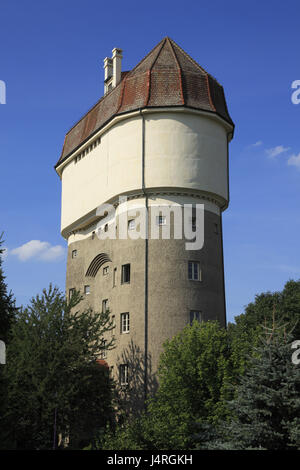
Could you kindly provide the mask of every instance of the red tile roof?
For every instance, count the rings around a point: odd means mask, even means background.
[[[145,108],[181,106],[207,111],[218,115],[233,126],[233,123],[228,112],[223,87],[172,40],[167,37],[162,40],[129,72],[122,72],[120,83],[98,101],[78,123],[74,125],[66,135],[61,156],[57,163],[56,167],[89,138],[114,117],[123,113]]]

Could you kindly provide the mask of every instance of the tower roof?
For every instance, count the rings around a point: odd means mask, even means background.
[[[56,167],[89,138],[98,131],[114,117],[128,112],[146,108],[177,107],[185,107],[210,112],[218,115],[233,126],[227,107],[223,87],[195,61],[169,37],[164,37],[130,72],[123,72],[119,84],[99,100],[70,130],[66,135],[62,153]]]

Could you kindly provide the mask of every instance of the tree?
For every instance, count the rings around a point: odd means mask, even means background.
[[[17,311],[14,298],[12,292],[9,292],[5,279],[3,268],[3,261],[2,256],[5,250],[2,248],[3,242],[3,234],[0,234],[0,340],[4,341],[6,347],[7,346],[9,335],[10,330],[15,320],[16,313]],[[6,384],[4,376],[4,372],[6,365],[0,364],[0,444],[3,439],[3,428],[4,398],[6,394]]]
[[[199,425],[213,425],[228,416],[228,409],[226,403],[229,391],[227,384],[231,381],[232,367],[230,360],[230,345],[227,339],[227,331],[216,322],[207,322],[201,323],[194,321],[192,326],[186,326],[183,331],[164,344],[164,350],[161,356],[158,375],[160,384],[159,389],[155,396],[149,400],[147,412],[117,428],[115,432],[109,432],[102,443],[102,449],[188,449],[193,447],[193,434],[199,430]]]
[[[249,367],[244,376],[241,376],[237,392],[237,396],[230,404],[234,417],[231,423],[221,427],[219,438],[211,447],[221,449],[246,449],[285,450],[300,449],[300,367],[292,363],[291,335],[287,335],[281,330],[276,330],[274,324],[270,335],[261,338],[261,344],[256,350],[249,361]]]
[[[231,357],[232,363],[235,370],[235,375],[236,379],[246,371],[249,367],[249,360],[255,348],[259,346],[264,329],[264,325],[272,326],[274,312],[276,312],[276,317],[281,323],[286,325],[292,336],[296,339],[300,338],[300,281],[289,280],[285,285],[281,292],[266,292],[255,296],[255,300],[247,305],[243,314],[235,317],[235,323],[229,323],[227,329],[232,352]],[[235,379],[233,386],[237,383]]]
[[[283,323],[288,324],[289,330],[293,330],[293,334],[295,338],[300,338],[300,281],[289,280],[285,285],[281,292],[266,292],[255,296],[255,301],[251,302],[247,305],[243,314],[235,317],[235,324],[228,324],[234,335],[234,329],[237,335],[243,335],[246,345],[251,345],[253,337],[253,332],[261,331],[262,326],[266,323],[272,324],[274,310],[276,310],[276,317]],[[249,340],[247,341],[245,334],[248,335]]]
[[[236,323],[228,325],[227,329],[223,329],[216,322],[194,323],[192,327],[188,326],[179,334],[165,343],[158,374],[160,385],[156,396],[149,400],[147,412],[142,414],[135,419],[132,417],[124,423],[108,430],[98,443],[98,447],[109,450],[144,449],[175,449],[242,448],[246,445],[257,445],[246,440],[237,434],[241,422],[233,419],[247,393],[247,385],[243,390],[239,388],[242,378],[248,375],[263,353],[261,342],[266,328],[274,328],[274,313],[291,333],[291,339],[300,339],[300,281],[289,280],[286,284],[282,292],[268,292],[256,296],[254,301],[247,306],[244,313],[235,318]],[[297,416],[289,422],[289,446],[299,441],[300,425]],[[250,428],[254,438],[259,429],[251,428],[251,422],[240,429]],[[294,401],[290,408],[297,412],[297,405]],[[287,346],[286,353],[290,360],[291,352]],[[255,377],[253,377],[252,391],[255,391]],[[229,428],[234,438],[228,440]],[[249,397],[249,411],[252,405]]]
[[[75,292],[69,303],[60,291],[50,285],[49,290],[44,290],[42,295],[32,299],[28,307],[20,311],[12,328],[7,354],[7,364],[5,374],[8,386],[7,393],[5,421],[7,430],[7,437],[17,448],[44,449],[57,447],[57,436],[68,437],[71,446],[82,439],[90,440],[94,430],[105,426],[111,412],[112,385],[108,370],[97,363],[97,358],[104,347],[111,348],[113,343],[103,345],[103,335],[112,328],[108,313],[95,313],[90,309],[79,311],[79,305],[81,298],[79,292]]]
[[[165,343],[163,352],[161,356],[159,370],[159,379],[160,385],[157,395],[150,402],[148,408],[151,420],[150,433],[155,435],[155,447],[159,449],[175,448],[182,449],[189,448],[191,444],[191,437],[197,428],[196,423],[207,423],[214,424],[225,418],[228,414],[226,403],[228,391],[227,384],[230,380],[232,369],[230,359],[231,352],[226,330],[216,322],[207,322],[199,323],[195,320],[192,326],[188,326],[181,332],[173,338]]]
[[[12,293],[8,292],[8,288],[6,283],[2,265],[3,265],[2,254],[3,256],[4,250],[2,247],[3,243],[3,232],[0,236],[0,339],[7,343],[9,330],[14,320],[16,313],[15,301]]]

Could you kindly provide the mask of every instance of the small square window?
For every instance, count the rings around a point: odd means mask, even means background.
[[[121,282],[122,284],[126,283],[130,283],[130,264],[124,264],[126,265],[122,265]]]
[[[104,299],[102,302],[102,312],[105,313],[108,311],[108,299]]]
[[[89,285],[85,285],[84,287],[84,291],[85,295],[91,294],[90,293],[90,286]]]
[[[135,223],[135,219],[132,219],[128,221],[128,230],[134,230],[136,225]]]
[[[119,377],[120,385],[123,386],[127,386],[128,384],[128,364],[121,364],[119,367]]]
[[[117,286],[116,285],[117,275],[117,269],[115,266],[113,273],[113,287]]]
[[[100,352],[100,358],[102,359],[106,359],[107,357],[107,342],[106,340],[102,340],[101,346],[102,348]]]
[[[77,250],[75,249],[76,250],[72,250],[72,258],[76,258],[77,256]]]
[[[160,215],[156,217],[156,221],[157,225],[162,226],[162,225],[166,225],[166,216],[164,216]]]
[[[109,266],[105,266],[103,269],[103,275],[108,275],[109,271]]]
[[[129,333],[130,324],[129,321],[129,313],[127,312],[121,314],[121,319],[120,323],[121,327],[121,333]]]
[[[195,262],[189,261],[188,264],[188,279],[191,280],[201,281],[201,273],[200,266],[199,262]]]
[[[199,322],[203,321],[202,320],[202,312],[197,310],[191,310],[190,313],[190,325],[192,325],[194,320],[198,321]]]
[[[116,330],[116,326],[115,315],[112,315],[111,321],[112,323],[112,325],[111,334],[113,338],[115,335]]]
[[[70,288],[69,291],[69,301],[73,295],[75,291],[75,288]]]

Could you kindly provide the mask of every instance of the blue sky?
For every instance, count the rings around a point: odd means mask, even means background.
[[[167,34],[224,85],[229,111],[236,125],[235,137],[230,146],[230,205],[223,217],[227,318],[231,322],[259,292],[281,290],[287,280],[300,278],[299,234],[300,230],[300,105],[291,103],[292,81],[300,79],[299,50],[299,25],[300,5],[297,1],[247,2],[218,0],[213,2],[164,0],[115,2],[66,0],[50,2],[3,0],[1,4],[0,42],[1,46],[0,79],[6,83],[6,104],[0,104],[1,203],[0,208],[0,230],[5,232],[5,246],[9,249],[4,264],[8,285],[13,290],[18,304],[25,304],[51,282],[64,289],[66,260],[66,243],[60,235],[60,181],[53,168],[60,154],[65,133],[103,94],[103,58],[110,55],[115,46],[123,49],[123,70],[129,70]],[[31,241],[26,252],[17,249]]]

